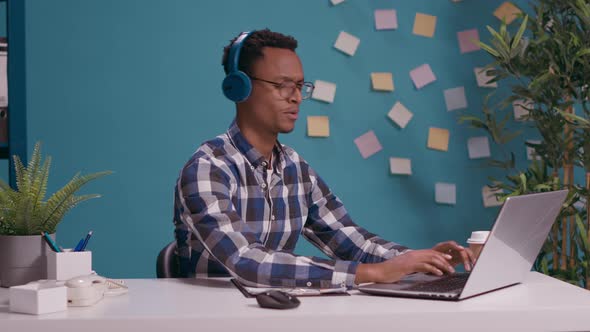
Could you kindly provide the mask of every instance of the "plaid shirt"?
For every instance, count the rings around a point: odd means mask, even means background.
[[[272,170],[268,169],[266,159],[249,144],[234,121],[226,133],[202,144],[182,169],[175,187],[174,215],[175,231],[182,274],[186,277],[234,277],[247,286],[259,286],[323,288],[353,287],[358,263],[377,263],[404,252],[408,248],[382,239],[353,223],[344,206],[312,168],[292,149],[277,142],[273,150]],[[293,253],[300,234],[332,259],[301,256]]]

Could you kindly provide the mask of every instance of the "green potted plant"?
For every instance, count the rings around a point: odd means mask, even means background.
[[[13,156],[15,169],[17,188],[12,188],[0,179],[0,286],[5,287],[26,283],[33,280],[44,279],[46,275],[45,264],[45,251],[49,250],[41,237],[41,232],[46,232],[54,237],[58,225],[66,213],[80,202],[101,196],[96,194],[82,195],[74,195],[80,188],[90,181],[111,173],[106,171],[84,175],[76,174],[68,183],[45,200],[48,179],[51,161],[49,156],[42,162],[40,143],[36,142],[30,161],[26,167],[17,156]]]
[[[504,21],[498,31],[488,26],[491,36],[489,43],[480,42],[480,46],[493,58],[493,62],[486,67],[487,75],[496,77],[491,81],[504,81],[510,85],[511,90],[505,98],[496,104],[490,102],[491,98],[486,98],[482,116],[462,115],[459,119],[474,127],[484,129],[502,150],[505,144],[520,134],[521,130],[511,130],[507,125],[510,107],[516,104],[528,112],[520,124],[534,128],[542,138],[539,143],[525,143],[528,147],[534,149],[536,158],[524,171],[516,166],[514,155],[504,152],[504,160],[491,160],[488,165],[503,168],[507,173],[506,180],[491,179],[496,189],[503,189],[502,197],[566,188],[570,189],[570,194],[535,265],[536,270],[583,287],[590,288],[588,231],[590,227],[589,205],[590,179],[590,133],[589,129],[590,109],[590,90],[588,80],[590,74],[590,2],[586,0],[536,0],[531,3],[530,15],[520,14],[521,25],[514,34]],[[574,170],[585,171],[585,183],[575,183]]]

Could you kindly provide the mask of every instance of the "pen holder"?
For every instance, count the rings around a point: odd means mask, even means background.
[[[39,315],[42,314],[63,311],[67,310],[67,290],[65,286],[57,284],[55,281],[43,280],[23,285],[10,287],[9,292],[9,305],[10,311],[14,312]]]
[[[92,255],[91,251],[82,251],[76,252],[71,249],[64,249],[63,252],[48,251],[46,255],[47,261],[47,278],[57,280],[67,280],[78,276],[91,274],[92,270]]]

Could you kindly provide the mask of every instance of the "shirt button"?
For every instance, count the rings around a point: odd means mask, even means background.
[[[311,287],[312,286],[312,282],[308,281],[306,285],[309,287]]]
[[[266,184],[264,183],[262,183],[261,186],[264,190],[266,188]]]
[[[273,220],[275,220],[275,215],[271,215],[271,220],[275,221]]]
[[[266,167],[267,165],[267,163],[266,162],[262,162],[262,166]]]
[[[256,168],[252,165],[250,165],[250,169],[253,170]]]

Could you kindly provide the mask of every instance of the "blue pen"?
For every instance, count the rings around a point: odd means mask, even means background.
[[[51,238],[48,234],[47,232],[42,232],[41,234],[46,242],[50,247],[53,251],[57,252],[61,252],[60,248],[57,245]]]
[[[84,242],[84,238],[80,239],[80,240],[74,249],[75,252],[80,251]]]
[[[93,231],[89,231],[89,232],[84,240],[84,241],[80,250],[80,251],[84,251],[87,245],[89,240],[92,235]]]

